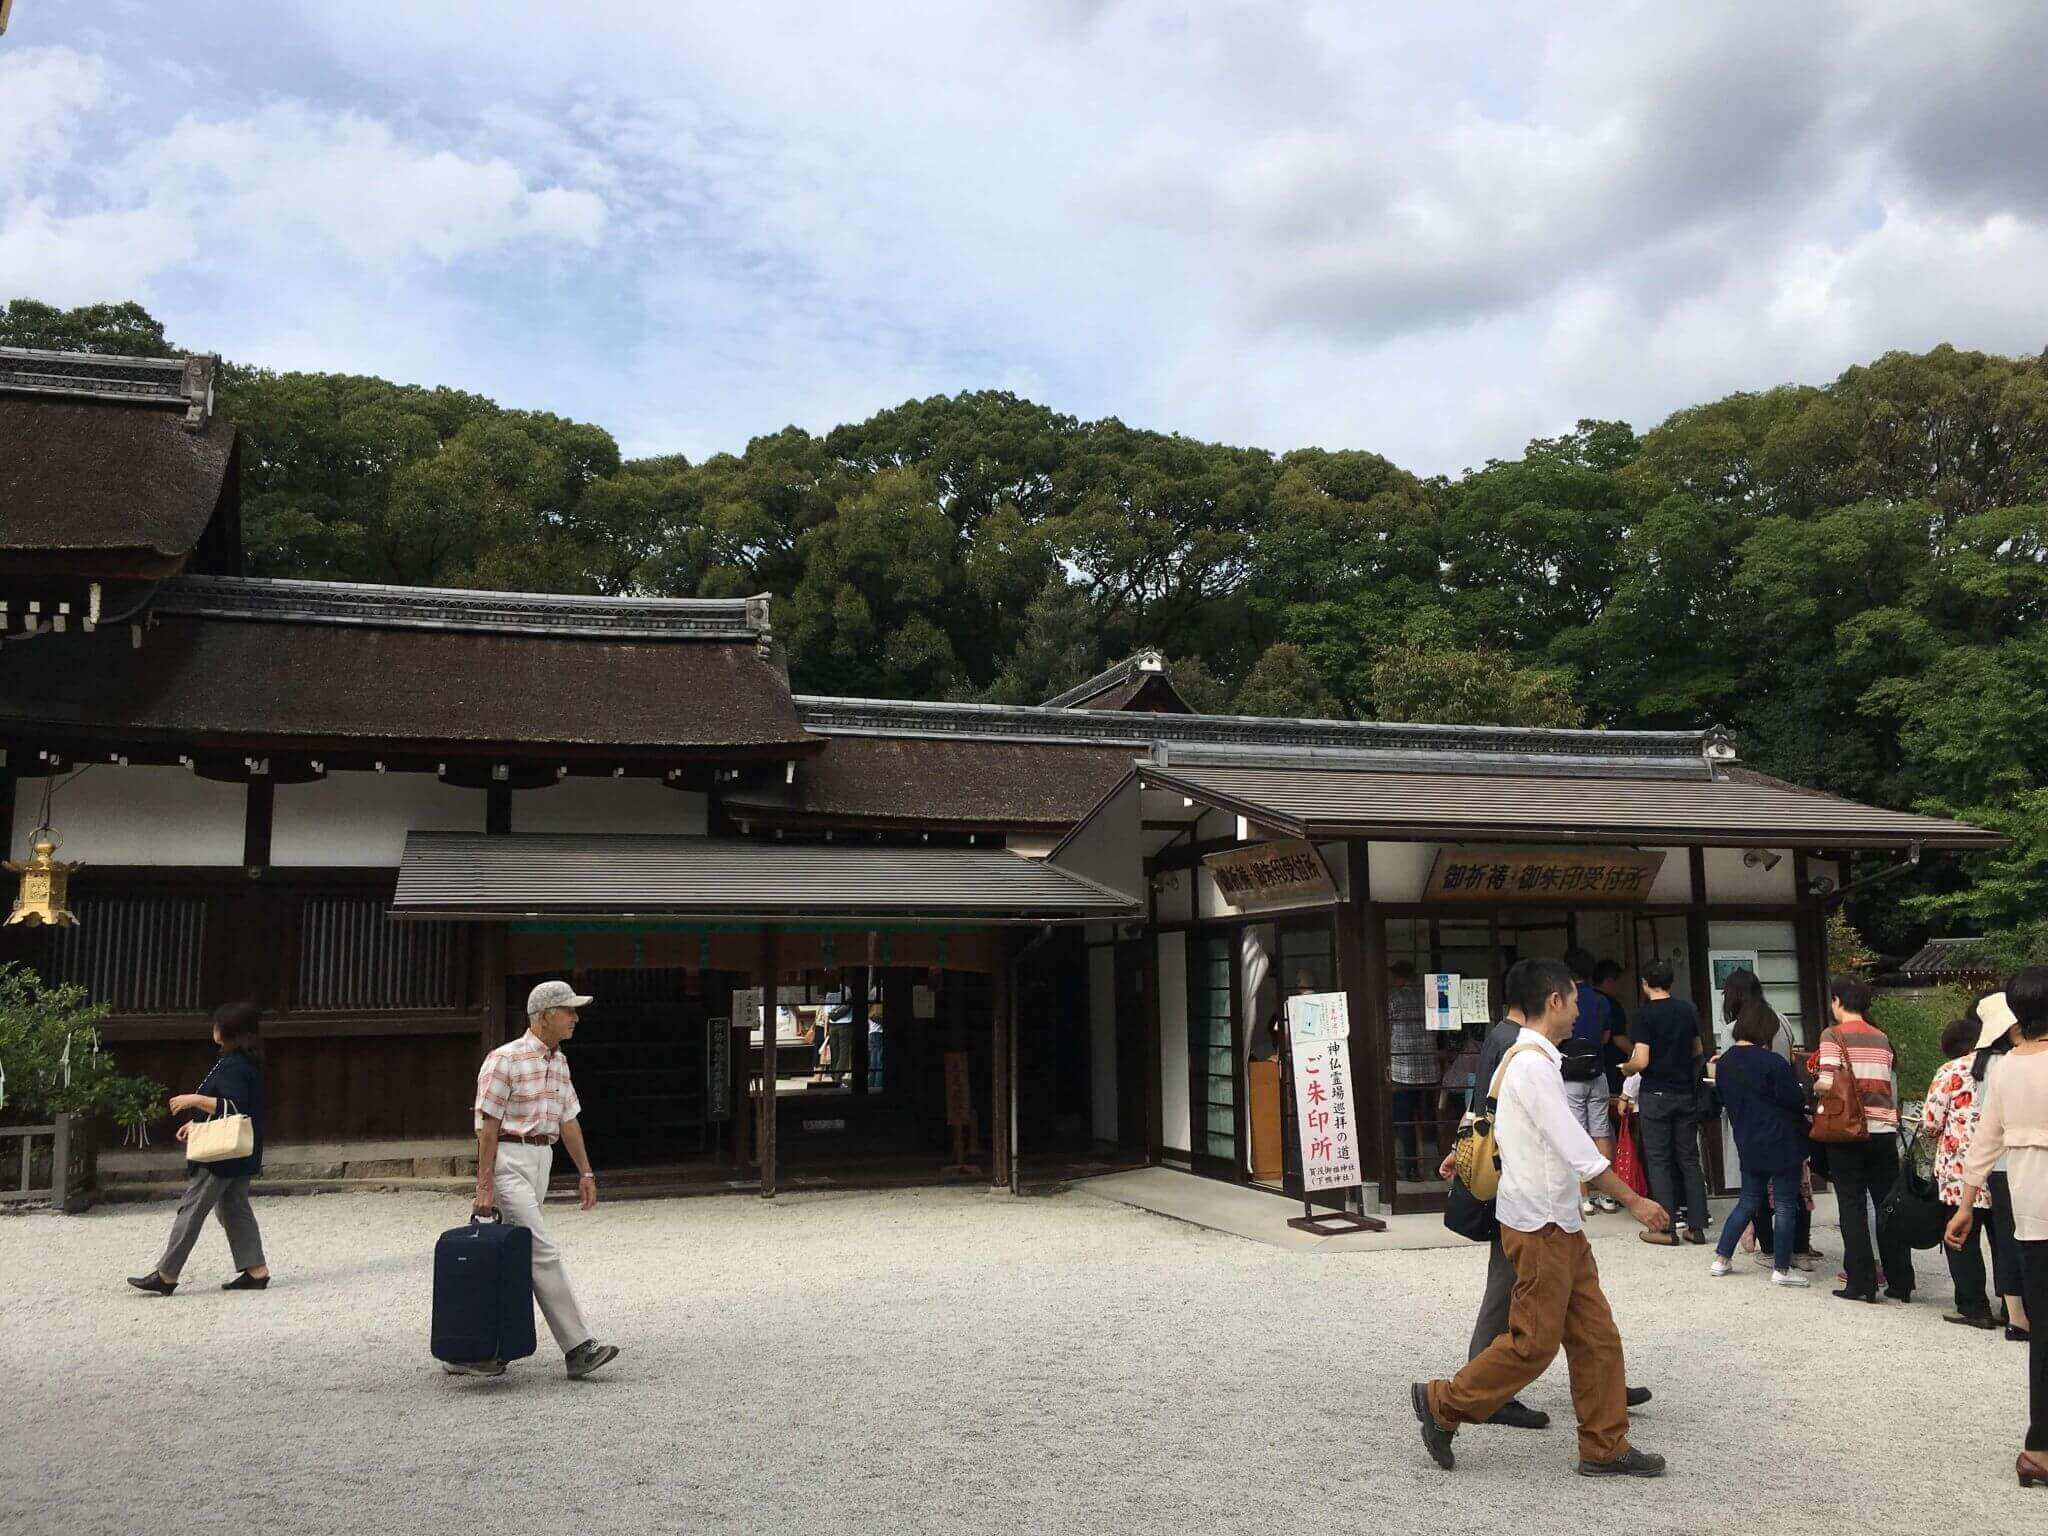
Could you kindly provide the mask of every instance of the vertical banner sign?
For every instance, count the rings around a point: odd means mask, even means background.
[[[1297,995],[1286,999],[1304,1189],[1309,1191],[1353,1187],[1362,1182],[1358,1143],[1358,1124],[1348,1057],[1348,1001],[1345,993]]]
[[[706,1079],[708,1118],[715,1123],[730,1119],[731,1025],[727,1017],[713,1017],[706,1020]]]

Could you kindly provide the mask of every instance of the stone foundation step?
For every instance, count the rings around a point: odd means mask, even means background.
[[[450,1138],[433,1140],[298,1144],[274,1144],[264,1149],[264,1182],[312,1182],[360,1185],[365,1182],[474,1179],[476,1170],[475,1142]],[[180,1145],[174,1141],[145,1148],[103,1148],[98,1159],[101,1182],[104,1186],[160,1184],[174,1188],[184,1183],[185,1167]]]

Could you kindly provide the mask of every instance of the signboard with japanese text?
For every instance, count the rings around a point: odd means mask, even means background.
[[[732,1027],[729,1019],[721,1016],[707,1019],[706,1085],[707,1089],[707,1118],[715,1123],[730,1119],[731,1057],[731,1041]]]
[[[1485,977],[1462,977],[1460,984],[1459,1010],[1464,1024],[1490,1026],[1493,1021],[1490,1010],[1489,985]]]
[[[1508,848],[1475,849],[1446,847],[1439,850],[1422,893],[1424,902],[1487,904],[1527,903],[1564,904],[1575,902],[1636,903],[1647,899],[1667,856],[1663,851],[1626,848]]]
[[[1326,1034],[1339,1021],[1348,1029],[1348,1014],[1327,1007],[1330,998],[1342,999],[1343,994],[1311,994],[1287,999],[1296,1116],[1304,1189],[1309,1192],[1358,1186],[1362,1181],[1359,1147],[1360,1129],[1348,1060],[1348,1042],[1343,1036]]]
[[[1318,849],[1305,840],[1281,840],[1210,854],[1204,860],[1223,900],[1239,911],[1259,911],[1280,908],[1331,904],[1339,900],[1335,885]]]

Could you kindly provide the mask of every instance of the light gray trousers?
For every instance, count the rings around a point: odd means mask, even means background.
[[[202,1166],[195,1166],[189,1173],[186,1188],[175,1217],[169,1242],[157,1269],[164,1277],[175,1280],[179,1276],[209,1214],[216,1212],[227,1236],[237,1271],[265,1266],[260,1234],[249,1197],[249,1177],[220,1177]]]
[[[1501,1334],[1508,1331],[1512,1297],[1517,1278],[1515,1267],[1507,1257],[1497,1234],[1489,1243],[1489,1259],[1485,1290],[1476,1324],[1471,1338],[1468,1359],[1477,1357]]]

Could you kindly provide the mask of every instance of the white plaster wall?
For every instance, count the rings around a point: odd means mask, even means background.
[[[201,778],[183,767],[131,767],[107,763],[58,779],[49,818],[62,838],[58,858],[102,865],[239,865],[243,858],[246,809],[246,787]],[[45,780],[38,778],[18,782],[9,857],[28,857],[28,837],[41,817]]]
[[[1115,948],[1109,944],[1088,949],[1091,1085],[1091,1133],[1097,1140],[1114,1141],[1118,1134],[1118,1099],[1115,975]]]
[[[278,866],[398,866],[408,830],[482,833],[485,829],[486,791],[449,786],[430,773],[333,772],[317,782],[278,785],[274,792],[272,863]]]
[[[1370,900],[1377,902],[1418,902],[1438,850],[1437,844],[1372,842],[1368,853]]]
[[[510,825],[513,833],[648,833],[705,835],[708,824],[708,800],[704,794],[672,789],[654,779],[570,777],[542,789],[514,791]]]
[[[1144,893],[1143,848],[1141,826],[1141,793],[1132,779],[1094,813],[1053,862],[1085,878],[1141,899]],[[1009,845],[1014,851],[1025,852],[1024,839],[1011,838]]]
[[[1058,840],[1055,836],[1044,834],[1013,834],[1006,837],[1005,844],[1007,850],[1027,858],[1044,859],[1051,853]]]
[[[1689,850],[1682,847],[1648,851],[1662,851],[1666,856],[1646,901],[1656,904],[1689,904],[1692,900],[1691,867]]]
[[[1767,873],[1763,869],[1746,867],[1743,862],[1744,850],[1737,848],[1709,848],[1704,851],[1708,901],[1712,903],[1790,903],[1795,900],[1794,859],[1790,849],[1773,850],[1782,856],[1776,868]]]
[[[1161,1132],[1164,1147],[1191,1151],[1189,1086],[1186,941],[1184,933],[1158,934],[1160,1064],[1162,1111]]]
[[[1160,871],[1155,877],[1156,920],[1163,922],[1184,921],[1193,917],[1193,892],[1195,884],[1194,872],[1186,868]]]

